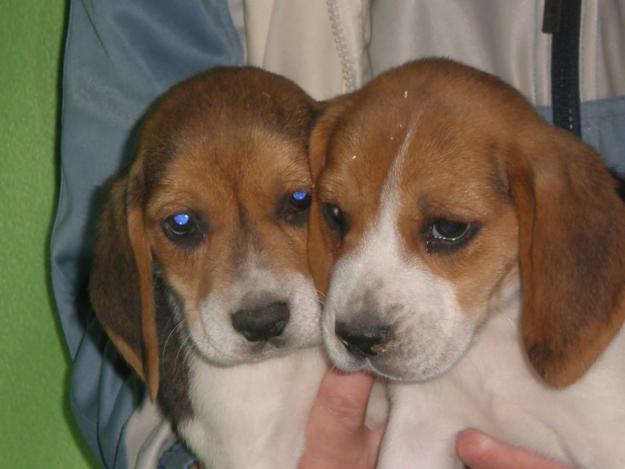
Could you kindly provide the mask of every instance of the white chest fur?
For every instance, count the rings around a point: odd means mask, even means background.
[[[462,468],[453,451],[457,432],[468,427],[480,429],[508,442],[552,456],[585,469],[625,468],[625,335],[622,330],[586,375],[576,383],[562,390],[549,389],[534,375],[523,354],[519,338],[517,305],[489,320],[467,353],[454,368],[439,378],[417,384],[394,384],[390,386],[391,411],[379,464],[380,469],[422,468],[427,469]]]
[[[196,359],[190,362],[190,396],[194,413],[193,418],[179,425],[179,431],[199,458],[210,468],[227,469],[253,468],[257,469],[294,468],[303,449],[307,418],[326,367],[322,352],[319,348],[310,348],[293,353],[287,356],[252,364],[233,367],[218,367]]]

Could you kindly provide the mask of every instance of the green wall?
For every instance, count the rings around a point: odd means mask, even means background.
[[[57,191],[57,143],[58,81],[67,0],[0,0],[0,315],[0,468],[81,468],[94,467],[74,426],[65,398],[68,376],[68,354],[60,335],[60,327],[55,315],[48,275],[48,241]]]

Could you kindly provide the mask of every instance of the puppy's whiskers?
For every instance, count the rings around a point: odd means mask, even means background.
[[[177,352],[175,357],[172,363],[174,366],[178,362],[181,352],[184,352],[184,356],[186,359],[187,354],[189,353],[189,349],[188,344],[190,343],[191,339],[190,335],[189,334],[185,334],[185,336],[180,345]]]
[[[168,345],[169,345],[171,339],[177,331],[184,327],[184,318],[182,318],[178,320],[177,321],[172,328],[165,341],[162,352],[163,356],[166,355]],[[187,335],[187,341],[188,339],[188,333]]]

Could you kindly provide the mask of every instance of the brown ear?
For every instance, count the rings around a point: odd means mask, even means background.
[[[508,161],[508,173],[511,193],[518,210],[519,224],[519,252],[523,295],[522,334],[530,362],[541,377],[550,385],[561,388],[582,377],[622,326],[625,314],[625,205],[617,195],[615,182],[596,153],[565,131],[549,127],[543,142],[529,150],[532,155]]]
[[[321,116],[312,130],[309,145],[309,161],[313,184],[313,200],[309,214],[308,231],[308,257],[309,265],[317,290],[323,297],[327,293],[329,282],[329,275],[333,262],[333,247],[334,242],[325,227],[318,196],[317,182],[325,166],[329,140],[339,119],[346,107],[346,100],[337,100],[329,103]]]
[[[136,178],[129,176],[117,181],[112,187],[103,210],[99,217],[89,289],[92,303],[99,320],[116,347],[135,371],[147,384],[152,400],[156,399],[158,393],[159,373],[159,361],[152,280],[152,268],[151,253],[144,230],[143,212],[134,182]]]

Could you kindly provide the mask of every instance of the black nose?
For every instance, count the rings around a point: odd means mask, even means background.
[[[284,330],[288,321],[290,315],[288,305],[283,302],[276,302],[259,308],[238,310],[232,317],[232,322],[234,329],[243,335],[250,342],[266,341],[281,334]]]
[[[336,335],[351,354],[361,357],[372,357],[383,351],[384,344],[389,340],[390,328],[386,326],[353,327],[344,322],[336,321]]]

